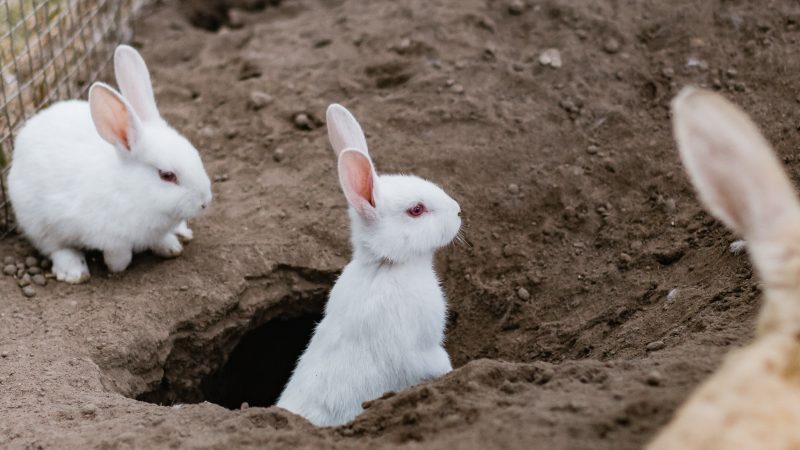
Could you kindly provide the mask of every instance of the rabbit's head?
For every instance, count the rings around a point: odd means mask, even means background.
[[[114,58],[116,75],[122,94],[103,83],[95,83],[90,89],[89,100],[92,119],[100,136],[115,147],[127,170],[135,170],[141,173],[141,184],[136,187],[161,204],[178,219],[186,219],[196,216],[201,210],[206,208],[212,199],[211,184],[198,152],[190,142],[162,119],[157,109],[147,66],[137,51],[127,46],[118,46]]]
[[[435,184],[415,176],[403,175],[378,175],[369,156],[365,138],[360,126],[353,116],[342,106],[334,104],[327,109],[327,123],[329,138],[338,159],[338,170],[341,186],[349,204],[352,227],[352,237],[356,255],[383,261],[401,263],[432,254],[435,250],[448,244],[456,237],[461,225],[459,204]]]

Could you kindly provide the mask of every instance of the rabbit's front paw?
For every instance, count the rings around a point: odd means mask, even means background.
[[[174,233],[180,241],[186,243],[192,241],[194,237],[193,232],[188,226],[187,221],[183,221],[178,224],[173,231]]]
[[[177,236],[172,233],[168,233],[163,237],[159,243],[152,247],[152,251],[158,255],[165,258],[173,258],[181,255],[183,251],[183,247]]]
[[[52,253],[51,257],[53,264],[52,270],[58,280],[73,284],[79,284],[88,281],[90,274],[84,257],[82,253],[72,249],[63,249]]]

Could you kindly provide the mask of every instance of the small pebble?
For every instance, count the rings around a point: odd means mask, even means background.
[[[6,275],[14,275],[17,271],[17,267],[13,264],[9,264],[4,267],[3,272]]]
[[[249,404],[248,402],[244,402],[240,405],[240,409],[244,410],[249,408]]]
[[[281,148],[276,148],[273,152],[273,160],[280,163],[284,160],[286,155],[284,150]]]
[[[603,48],[606,53],[613,54],[618,53],[621,47],[620,42],[616,39],[612,37],[606,40],[603,46]]]
[[[512,195],[516,195],[519,194],[520,190],[519,186],[517,184],[513,184],[513,183],[508,185],[508,190]]]
[[[18,282],[19,287],[25,287],[30,285],[32,280],[32,279],[30,275],[26,273],[22,277]]]
[[[300,129],[307,130],[311,129],[312,124],[307,114],[303,113],[298,113],[293,117],[293,122],[296,127]]]
[[[41,274],[37,274],[32,276],[31,280],[32,280],[33,284],[40,286],[45,286],[47,283],[46,277]]]
[[[599,147],[596,145],[589,145],[586,150],[588,154],[589,154],[593,155],[598,153],[599,151]]]
[[[236,8],[228,10],[228,24],[230,28],[234,29],[238,29],[244,27],[244,14]]]
[[[216,131],[213,126],[209,125],[207,125],[200,129],[200,135],[206,138],[211,138],[215,136],[216,135]]]
[[[397,52],[402,53],[410,49],[412,44],[412,43],[411,39],[407,38],[402,38],[394,47],[394,48]]]
[[[33,267],[37,266],[39,262],[37,258],[30,256],[25,259],[25,266],[28,267]]]
[[[273,103],[274,99],[272,96],[264,92],[258,91],[254,91],[250,93],[248,104],[248,108],[255,110],[259,110]]]
[[[42,271],[43,270],[38,267],[35,266],[27,268],[27,272],[28,274],[33,275],[40,274]]]
[[[662,384],[664,379],[663,375],[659,371],[654,370],[649,372],[646,378],[646,383],[651,386],[658,386]]]
[[[675,288],[675,289],[670,290],[667,295],[667,301],[671,302],[676,300],[678,298],[679,294],[679,289]]]
[[[520,287],[517,292],[518,297],[521,299],[526,301],[530,299],[530,294],[524,287]]]
[[[37,294],[36,293],[35,289],[31,286],[27,286],[23,287],[22,292],[24,296],[29,298],[33,297]]]
[[[6,256],[3,261],[5,265],[13,264],[15,263],[15,259],[14,258],[10,256]]]
[[[551,67],[556,68],[560,68],[562,65],[562,59],[559,50],[550,48],[544,51],[540,54],[539,59],[539,63],[542,65]]]
[[[514,15],[519,15],[523,13],[525,8],[525,3],[521,0],[512,0],[508,2],[507,7],[509,14]]]
[[[7,358],[9,356],[8,352],[4,351],[2,352],[0,352],[0,357],[5,358]]]
[[[452,91],[458,94],[462,94],[464,91],[464,87],[460,84],[456,84],[451,87],[451,89]]]
[[[94,404],[89,403],[82,406],[80,410],[82,415],[87,416],[92,416],[96,415],[98,409],[97,408]]]
[[[647,344],[646,349],[648,351],[655,351],[663,349],[665,347],[665,343],[661,340],[657,340]]]
[[[187,285],[182,285],[180,288],[181,291],[187,291],[189,288],[189,286]]]

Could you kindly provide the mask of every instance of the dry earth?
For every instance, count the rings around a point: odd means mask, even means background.
[[[701,210],[680,166],[670,133],[668,102],[682,85],[698,83],[724,92],[754,116],[797,179],[799,71],[800,6],[794,1],[652,0],[433,1],[283,0],[164,2],[148,9],[138,22],[135,42],[152,68],[157,99],[166,118],[197,145],[214,179],[215,204],[193,224],[197,239],[174,261],[140,254],[126,273],[111,277],[96,259],[89,284],[72,286],[51,282],[26,299],[11,276],[0,277],[0,448],[384,448],[641,448],[728,351],[748,341],[760,300],[748,261],[725,250],[733,237]],[[414,173],[438,182],[462,204],[470,245],[443,249],[436,262],[452,309],[446,344],[457,369],[445,377],[375,401],[352,424],[323,430],[271,405],[319,315],[328,289],[349,257],[348,225],[322,120],[327,103],[344,103],[362,121],[379,171]],[[23,260],[33,249],[19,236],[0,241],[0,256]],[[540,65],[540,54],[551,47],[560,51],[561,68]]]

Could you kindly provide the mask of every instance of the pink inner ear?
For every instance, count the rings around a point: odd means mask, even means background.
[[[364,202],[375,208],[374,189],[373,169],[368,157],[357,151],[344,151],[340,157],[340,172],[346,196],[353,206],[358,209],[362,207]]]
[[[126,149],[130,150],[128,135],[129,118],[127,109],[123,103],[111,93],[105,89],[99,88],[96,92],[96,101],[92,102],[93,116],[99,132],[103,138],[110,141],[115,140],[121,143]]]

